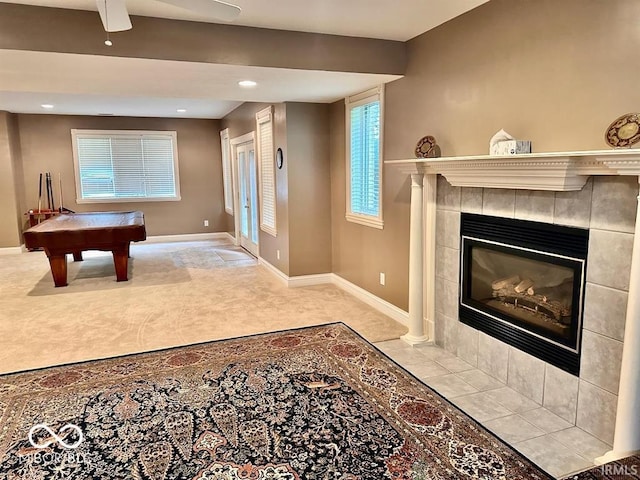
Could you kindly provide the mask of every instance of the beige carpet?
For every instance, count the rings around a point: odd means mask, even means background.
[[[138,352],[211,340],[339,321],[343,321],[372,342],[400,337],[407,329],[332,285],[295,288],[288,288],[243,251],[223,241],[133,245],[129,282],[116,282],[110,253],[86,252],[84,262],[74,263],[69,255],[69,287],[53,288],[47,260],[42,251],[0,257],[0,373]]]

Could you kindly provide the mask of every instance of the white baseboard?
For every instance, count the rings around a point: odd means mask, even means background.
[[[0,248],[0,256],[6,255],[19,254],[24,252],[26,250],[21,246],[16,246],[14,247],[6,247]]]
[[[215,232],[211,233],[203,233],[185,234],[167,235],[149,236],[144,242],[138,242],[142,244],[147,243],[158,243],[175,242],[198,241],[221,239],[233,241],[233,237],[227,232]]]
[[[288,287],[301,287],[317,285],[324,284],[329,284],[333,283],[333,273],[327,273],[325,274],[318,274],[298,276],[290,277],[288,283]]]
[[[333,277],[333,284],[346,291],[365,303],[402,324],[408,327],[408,312],[405,311],[385,300],[335,274],[331,274]]]
[[[360,287],[333,273],[309,275],[289,277],[277,268],[260,256],[259,263],[283,282],[283,284],[289,287],[300,287],[324,284],[332,284],[344,290],[365,303],[402,324],[408,327],[408,313],[387,301],[382,299]]]
[[[264,266],[269,272],[273,274],[287,286],[289,286],[289,280],[290,278],[276,267],[261,257],[258,257],[258,261],[260,265]]]
[[[259,257],[259,263],[276,276],[286,285],[293,288],[298,287],[311,286],[316,285],[333,283],[333,273],[305,275],[290,277],[281,271],[276,267],[263,258]]]

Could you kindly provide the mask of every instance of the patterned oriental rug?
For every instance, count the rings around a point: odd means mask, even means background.
[[[0,376],[0,479],[46,479],[53,478],[96,479],[290,480],[299,479],[433,479],[536,480],[550,477],[394,363],[342,323],[241,338],[84,363]]]

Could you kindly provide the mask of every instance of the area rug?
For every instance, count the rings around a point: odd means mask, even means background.
[[[565,480],[627,480],[640,479],[640,455],[636,455],[602,465],[597,466],[583,472],[565,477]]]
[[[0,479],[182,479],[205,480],[265,479],[280,480],[309,479],[436,479],[530,480],[551,478],[397,365],[342,323],[213,342],[142,354],[0,376]]]

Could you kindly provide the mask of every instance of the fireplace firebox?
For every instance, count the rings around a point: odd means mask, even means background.
[[[589,230],[536,222],[461,213],[461,264],[460,321],[575,375],[579,375],[582,316]]]

